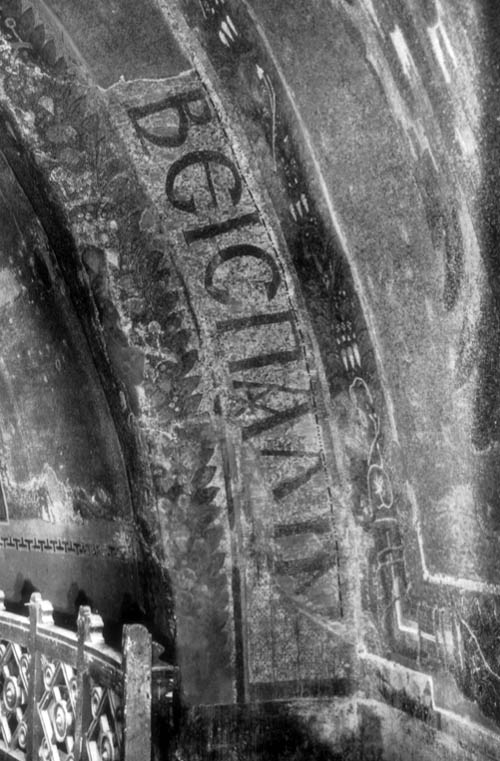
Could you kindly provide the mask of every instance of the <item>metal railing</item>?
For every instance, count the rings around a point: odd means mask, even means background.
[[[153,663],[153,645],[150,633],[142,625],[123,626],[122,653],[106,645],[103,636],[103,620],[86,606],[79,609],[77,633],[54,625],[52,604],[35,592],[28,603],[29,618],[6,611],[4,593],[0,591],[0,758],[35,761],[149,761],[151,754],[151,723],[153,694],[173,688],[173,669],[165,664]]]

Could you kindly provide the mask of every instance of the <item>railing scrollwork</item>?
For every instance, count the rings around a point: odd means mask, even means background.
[[[0,591],[0,758],[33,761],[134,761],[151,758],[151,697],[157,690],[153,681],[161,679],[162,684],[167,683],[174,672],[170,666],[153,663],[151,634],[141,625],[124,626],[121,653],[107,646],[103,637],[103,620],[87,607],[80,607],[77,633],[54,626],[52,604],[34,593],[29,604],[29,618],[5,611],[4,593]]]

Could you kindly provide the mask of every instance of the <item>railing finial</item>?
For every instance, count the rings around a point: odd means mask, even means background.
[[[53,626],[54,624],[52,603],[48,600],[44,600],[39,592],[33,592],[30,598],[30,602],[26,604],[29,608],[30,619],[34,625]]]
[[[80,606],[78,616],[77,622],[79,639],[84,642],[88,642],[94,645],[99,645],[104,643],[103,630],[104,624],[100,615],[92,613],[90,606]]]

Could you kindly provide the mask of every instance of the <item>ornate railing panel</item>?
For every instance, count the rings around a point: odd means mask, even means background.
[[[92,719],[87,734],[87,749],[88,755],[91,760],[120,758],[122,743],[123,714],[121,700],[118,692],[112,689],[104,689],[92,680],[91,695],[91,711]]]
[[[18,748],[22,751],[26,751],[27,733],[26,717],[28,702],[28,689],[30,662],[30,656],[26,647],[3,639],[0,645],[0,687],[2,694],[0,713],[1,743],[10,750]]]
[[[48,660],[42,656],[42,672],[43,692],[37,707],[43,731],[43,736],[39,751],[39,758],[49,761],[61,758],[72,758],[75,742],[75,728],[78,698],[78,685],[76,677],[76,670],[64,662]]]
[[[153,666],[151,634],[139,624],[124,627],[121,653],[107,646],[102,635],[103,621],[87,607],[80,607],[77,634],[54,625],[52,605],[37,593],[30,598],[28,618],[5,611],[4,593],[0,591],[0,758],[33,761],[137,761],[149,759],[151,754],[151,707],[153,691],[158,691],[152,680],[152,674],[164,684],[169,681],[164,676],[173,672],[169,666]]]

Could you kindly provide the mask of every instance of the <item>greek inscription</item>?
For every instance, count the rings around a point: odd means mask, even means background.
[[[259,368],[276,363],[281,364],[296,361],[302,356],[301,347],[298,338],[294,314],[291,310],[287,311],[254,315],[217,322],[216,327],[220,334],[232,331],[241,331],[249,328],[264,327],[276,324],[288,324],[293,336],[294,345],[293,349],[278,350],[235,360],[229,361],[229,371],[233,373],[238,371]]]
[[[304,471],[291,478],[283,480],[273,488],[273,495],[277,500],[281,500],[295,491],[308,482],[316,474],[322,470],[322,464],[319,454],[315,463]]]
[[[317,583],[330,572],[337,568],[337,561],[336,554],[330,550],[321,550],[312,556],[298,559],[278,561],[275,565],[275,571],[279,576],[297,577],[297,584],[294,590],[294,594],[301,595]]]
[[[165,222],[175,247],[180,233],[183,244],[179,249],[178,265],[185,282],[186,298],[203,311],[209,355],[213,349],[214,413],[216,417],[231,558],[230,584],[232,595],[231,615],[234,638],[234,683],[237,700],[247,699],[247,680],[256,680],[253,670],[260,656],[260,644],[247,640],[246,620],[256,619],[256,631],[267,619],[265,595],[257,607],[246,586],[246,567],[257,562],[246,554],[247,529],[242,516],[248,505],[261,504],[262,491],[252,481],[244,498],[240,488],[240,467],[251,465],[271,499],[269,520],[262,529],[262,542],[269,540],[274,558],[272,573],[286,597],[305,594],[316,611],[329,617],[339,617],[338,555],[335,547],[321,438],[314,415],[315,409],[314,379],[310,377],[300,318],[286,289],[280,255],[267,231],[271,223],[252,201],[251,189],[246,190],[246,175],[213,114],[211,124],[203,128],[204,111],[197,111],[200,101],[172,97],[128,112],[139,140],[151,148],[151,156],[137,167],[145,186],[153,188],[156,197],[165,193]],[[307,218],[307,199],[302,185],[297,193],[297,220],[301,221],[299,205]],[[166,149],[164,175],[158,173],[158,157],[162,146],[175,148],[174,159]],[[291,674],[285,653],[276,658],[285,676]],[[282,602],[272,593],[268,604],[281,611]],[[219,397],[216,389],[229,385]]]
[[[314,518],[309,520],[283,524],[276,524],[274,527],[274,538],[278,539],[282,537],[296,536],[306,534],[314,534],[316,535],[329,533],[331,530],[331,520],[329,516],[327,517]]]
[[[198,165],[202,167],[205,173],[206,186],[214,207],[218,206],[217,194],[213,180],[211,165],[217,164],[229,170],[233,179],[233,184],[227,188],[231,201],[235,206],[239,203],[242,193],[242,183],[241,178],[233,162],[221,152],[210,150],[200,150],[185,154],[171,165],[167,173],[165,189],[167,197],[171,204],[179,210],[194,214],[198,211],[193,194],[188,197],[175,188],[176,181],[184,171]]]
[[[265,284],[266,291],[269,302],[275,297],[281,281],[280,273],[272,256],[260,248],[253,245],[245,244],[241,244],[227,247],[222,250],[212,258],[207,267],[205,277],[205,287],[207,291],[213,298],[221,303],[226,304],[230,303],[231,298],[228,290],[214,286],[214,278],[218,269],[223,266],[226,262],[242,257],[252,257],[264,263],[271,270],[271,280]]]
[[[246,412],[252,412],[256,418],[263,412],[271,414],[264,418],[259,418],[253,423],[243,428],[243,439],[251,438],[286,422],[290,422],[310,412],[312,408],[309,402],[308,389],[298,389],[279,384],[271,384],[247,380],[233,379],[232,384],[234,389],[242,395],[237,399],[240,405],[233,414],[237,417]],[[277,498],[282,498],[309,481],[312,476],[321,469],[320,453],[303,450],[297,450],[285,448],[277,441],[275,447],[272,439],[259,449],[262,457],[283,457],[289,459],[297,459],[301,462],[314,458],[315,462],[310,467],[283,481],[275,486]],[[285,406],[280,409],[275,409],[276,403],[273,398],[277,392]],[[300,403],[295,403],[298,395],[304,401]],[[292,405],[285,404],[291,396]]]
[[[246,227],[252,224],[257,224],[260,220],[260,216],[258,212],[253,212],[212,224],[184,231],[184,236],[185,240],[188,245],[199,240],[208,239],[239,229]]]
[[[292,407],[274,412],[264,419],[260,419],[249,425],[243,428],[242,437],[244,441],[250,439],[275,428],[285,423],[290,423],[310,413],[312,408],[310,401],[301,404],[292,406]]]
[[[275,566],[275,570],[280,574],[287,575],[292,575],[306,574],[316,578],[323,575],[336,565],[336,560],[334,555],[330,552],[320,551],[313,556],[304,558],[282,561],[278,561]]]
[[[232,379],[232,385],[237,394],[240,409],[234,414],[237,418],[244,410],[250,410],[255,413],[268,410],[273,405],[272,398],[275,394],[281,395],[285,394],[294,398],[308,396],[309,390],[291,387],[283,384],[243,379]],[[282,447],[274,448],[272,439],[266,443],[266,447],[259,450],[263,456],[281,456],[289,458],[317,455],[306,450],[284,449]]]
[[[156,146],[163,147],[180,147],[186,140],[188,135],[190,123],[197,124],[204,124],[210,121],[211,115],[209,107],[201,90],[169,96],[155,103],[129,108],[127,112],[134,126],[136,132],[141,142],[146,141]],[[166,116],[168,111],[175,112],[177,120],[177,127],[171,127],[165,119],[160,129],[153,131],[152,127],[147,128],[141,121],[152,121],[148,118],[162,113]]]

